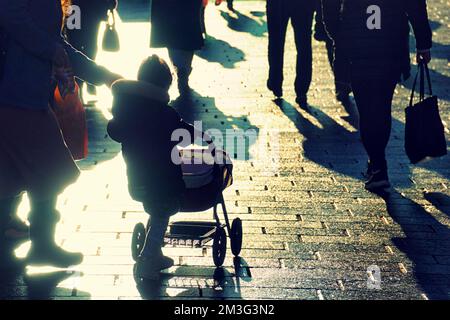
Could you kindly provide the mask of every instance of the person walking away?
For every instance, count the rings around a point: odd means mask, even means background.
[[[280,98],[284,95],[282,89],[283,81],[284,53],[285,40],[288,23],[290,19],[294,30],[296,49],[297,47],[296,78],[295,82],[296,102],[302,106],[307,106],[307,94],[311,83],[312,75],[312,24],[316,5],[315,1],[307,0],[267,0],[267,19],[269,38],[268,52],[269,64],[269,77],[267,83],[268,89],[272,91],[275,96]]]
[[[153,0],[151,14],[151,39],[150,44],[152,48],[167,48],[170,59],[176,71],[178,83],[178,88],[182,96],[189,94],[190,90],[189,83],[189,78],[192,71],[192,63],[195,50],[200,50],[204,44],[204,39],[202,33],[201,11],[203,6],[203,0],[178,1],[170,0]]]
[[[365,186],[367,190],[374,191],[390,187],[385,151],[389,140],[391,129],[391,114],[392,102],[395,88],[402,75],[405,80],[410,76],[409,41],[409,22],[412,26],[416,40],[417,56],[417,62],[429,63],[431,59],[432,34],[428,19],[426,0],[322,0],[325,26],[336,44],[336,55],[341,59],[347,59],[350,66],[350,76],[352,88],[359,113],[361,138],[369,158]]]

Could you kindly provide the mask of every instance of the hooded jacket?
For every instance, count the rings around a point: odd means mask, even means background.
[[[179,196],[184,192],[185,187],[180,166],[175,164],[172,160],[172,151],[179,145],[179,141],[172,141],[172,133],[178,129],[186,129],[192,136],[194,132],[194,127],[183,121],[178,113],[172,107],[168,106],[169,96],[167,92],[149,83],[141,81],[120,80],[113,83],[112,90],[114,100],[112,112],[114,117],[108,124],[108,132],[112,139],[122,144],[122,152],[127,165],[127,171],[130,195],[137,201],[158,201]]]

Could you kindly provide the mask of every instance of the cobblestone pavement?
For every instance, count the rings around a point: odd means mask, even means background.
[[[202,120],[205,128],[253,130],[257,139],[244,145],[250,159],[235,160],[235,184],[224,193],[231,218],[241,217],[244,228],[244,246],[237,269],[229,251],[223,269],[214,268],[210,246],[206,249],[167,247],[163,250],[177,262],[159,282],[137,287],[132,274],[133,262],[130,252],[131,233],[135,224],[148,218],[140,204],[132,201],[128,196],[124,164],[117,145],[108,138],[105,128],[111,99],[103,87],[98,108],[89,108],[90,156],[79,164],[83,171],[81,178],[61,196],[59,207],[65,216],[58,230],[58,239],[65,248],[82,251],[85,256],[83,264],[70,271],[27,269],[28,277],[14,272],[3,273],[0,285],[0,298],[105,299],[224,299],[235,298],[252,299],[448,299],[450,295],[450,156],[417,166],[410,166],[403,150],[404,108],[407,103],[410,85],[398,86],[394,104],[394,127],[388,151],[391,176],[395,189],[386,201],[365,191],[361,180],[366,160],[356,129],[354,113],[348,112],[334,99],[332,76],[323,43],[314,42],[314,71],[309,110],[298,109],[293,91],[294,59],[293,34],[289,31],[286,58],[285,101],[277,105],[265,87],[267,70],[265,6],[263,1],[236,2],[237,13],[227,13],[225,6],[207,8],[208,41],[204,50],[196,55],[191,84],[195,91],[191,101],[174,101],[175,105],[188,120]],[[124,10],[119,26],[123,50],[118,54],[100,53],[98,60],[132,78],[141,59],[153,51],[148,48],[149,32],[144,10]],[[430,0],[429,6],[434,35],[432,74],[435,90],[439,97],[443,121],[450,125],[449,49],[450,41],[448,10],[449,0]],[[212,220],[211,212],[176,215],[173,220]],[[369,285],[374,278],[378,267],[381,278],[380,289]],[[26,251],[25,245],[16,252],[23,255]],[[25,216],[27,209],[24,203],[20,213]],[[170,96],[178,98],[174,88]]]

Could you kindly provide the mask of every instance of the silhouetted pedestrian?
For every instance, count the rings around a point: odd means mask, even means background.
[[[314,13],[316,5],[315,1],[307,0],[267,0],[267,18],[269,37],[269,48],[268,52],[269,60],[269,78],[267,82],[267,87],[278,97],[282,97],[283,93],[282,87],[283,81],[284,51],[286,33],[289,19],[294,29],[295,42],[297,49],[297,59],[295,89],[297,97],[296,102],[301,105],[307,105],[307,95],[310,85],[312,77],[312,26]]]
[[[0,23],[6,35],[7,42],[5,46],[5,64],[0,84],[0,238],[7,238],[10,234],[27,232],[27,226],[17,218],[16,211],[23,192],[26,191],[30,199],[31,209],[28,219],[30,223],[29,233],[31,244],[27,259],[30,264],[66,267],[80,263],[82,259],[81,253],[71,253],[60,248],[54,239],[55,228],[61,216],[56,209],[57,197],[66,187],[76,181],[80,172],[64,140],[55,115],[49,106],[49,97],[53,96],[55,89],[52,83],[52,77],[70,69],[78,76],[95,84],[104,84],[111,85],[119,76],[98,65],[68,44],[61,36],[62,23],[64,19],[63,8],[67,8],[68,1],[42,0],[38,1],[22,0],[0,0]],[[74,83],[72,74],[70,82]]]
[[[345,59],[350,65],[349,76],[359,113],[360,123],[359,127],[362,140],[369,157],[367,175],[366,189],[371,190],[386,188],[390,186],[385,150],[389,140],[391,129],[391,107],[395,88],[402,75],[406,79],[410,74],[409,43],[409,22],[412,26],[416,40],[417,59],[427,63],[431,60],[430,49],[432,45],[432,35],[428,19],[426,0],[322,0],[325,25],[336,45],[336,59]]]
[[[189,77],[192,71],[192,63],[195,50],[201,49],[204,44],[204,39],[202,33],[201,13],[203,5],[202,0],[181,1],[167,0],[153,0],[151,14],[151,47],[156,48],[167,48],[172,63],[176,69],[179,90],[182,95],[189,93]]]

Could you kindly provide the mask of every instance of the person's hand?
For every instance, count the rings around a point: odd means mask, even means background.
[[[421,63],[422,62],[426,64],[430,63],[431,59],[431,50],[429,49],[427,50],[417,50],[416,60],[417,64]]]
[[[70,67],[70,61],[67,53],[63,46],[59,45],[58,45],[54,53],[52,60],[53,64],[55,68],[66,68]]]

